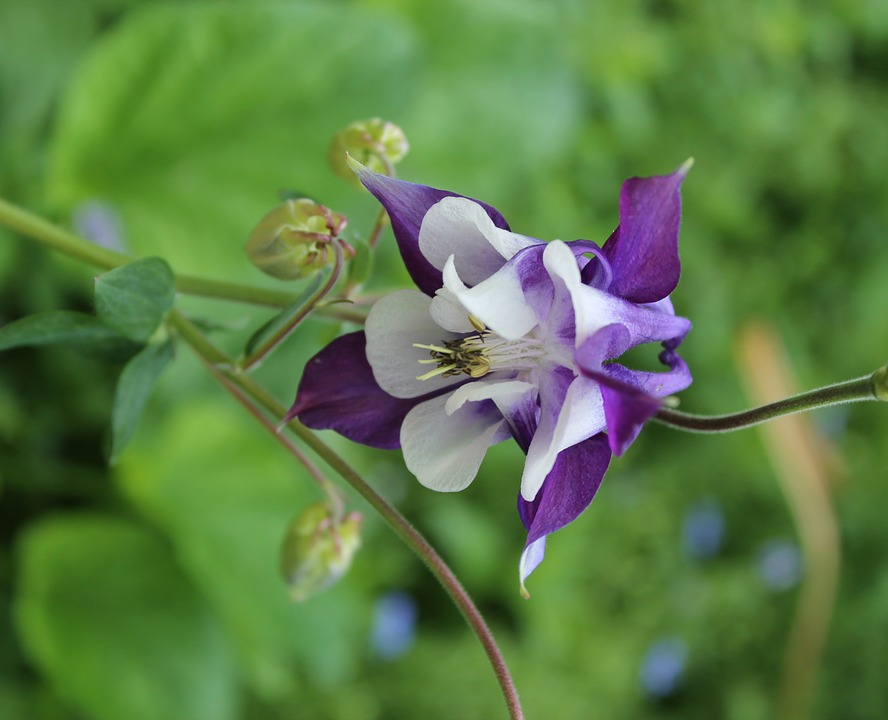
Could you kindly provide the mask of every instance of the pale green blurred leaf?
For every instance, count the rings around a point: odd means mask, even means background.
[[[56,516],[31,526],[20,541],[18,560],[20,571],[16,608],[18,632],[30,657],[66,699],[92,720],[207,720],[223,720],[235,717],[236,683],[228,649],[215,617],[174,562],[167,546],[152,533],[130,521],[97,515]]]
[[[400,23],[340,4],[259,2],[250,4],[218,3],[164,4],[138,9],[102,40],[78,74],[60,111],[49,183],[51,201],[66,209],[88,196],[104,199],[119,209],[135,254],[160,254],[180,271],[257,277],[244,258],[242,246],[251,228],[274,203],[279,187],[299,187],[320,198],[324,188],[338,185],[326,167],[326,144],[330,133],[354,116],[364,116],[401,102],[409,70],[410,35]]]
[[[127,363],[118,381],[112,414],[112,445],[109,461],[115,462],[135,432],[152,390],[160,374],[173,357],[173,343],[168,340],[162,343],[150,344]]]
[[[123,490],[138,507],[164,527],[176,545],[178,555],[221,616],[237,646],[250,679],[261,695],[276,696],[293,690],[293,664],[298,661],[318,680],[336,682],[348,672],[364,642],[359,629],[363,616],[358,607],[359,600],[346,591],[351,575],[325,594],[297,606],[292,604],[278,570],[281,543],[292,518],[318,495],[310,478],[283,449],[227,400],[194,402],[179,406],[153,434],[140,431],[117,467]]]
[[[158,327],[173,304],[175,293],[174,277],[166,262],[158,258],[145,258],[127,264],[98,276],[95,283],[95,298],[97,315],[106,324],[119,329],[121,333],[137,341],[146,342]]]

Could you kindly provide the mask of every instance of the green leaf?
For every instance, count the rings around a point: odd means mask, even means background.
[[[162,343],[150,344],[127,363],[118,381],[112,415],[112,445],[109,461],[114,463],[133,435],[143,412],[155,383],[160,374],[173,357],[173,342],[169,340]]]
[[[138,341],[146,342],[158,327],[173,304],[175,295],[175,280],[169,265],[159,258],[144,258],[97,276],[95,286],[96,315],[107,324],[120,330],[124,335]]]
[[[117,330],[105,324],[94,316],[72,311],[52,311],[30,315],[9,323],[0,329],[0,351],[23,346],[41,346],[59,344],[95,358],[110,361],[125,360],[138,352],[142,345],[124,336]]]
[[[175,544],[177,556],[200,585],[231,634],[248,677],[259,693],[266,697],[282,696],[295,691],[292,664],[299,663],[312,677],[328,686],[344,681],[364,651],[368,615],[360,608],[369,596],[355,590],[356,576],[351,573],[336,587],[294,609],[278,570],[281,544],[292,520],[302,507],[319,497],[310,477],[286,455],[272,438],[230,411],[230,402],[224,398],[211,402],[194,398],[171,411],[163,424],[148,424],[121,458],[115,475],[128,499],[167,531]]]
[[[251,229],[268,210],[279,187],[299,187],[334,209],[355,195],[328,171],[324,147],[332,133],[351,120],[381,114],[393,117],[406,102],[416,64],[410,62],[412,36],[398,16],[369,11],[352,3],[295,2],[217,3],[164,3],[141,5],[105,34],[81,68],[59,112],[48,182],[51,202],[65,210],[88,198],[102,198],[120,211],[133,253],[163,256],[179,271],[229,279],[258,277],[244,257],[243,246]]]
[[[245,355],[249,356],[258,348],[289,322],[295,315],[303,310],[319,287],[324,279],[323,274],[319,272],[312,280],[306,288],[294,302],[275,315],[258,329],[249,339],[245,348]]]
[[[235,676],[227,644],[214,615],[177,566],[167,545],[159,537],[131,521],[96,515],[54,516],[28,528],[18,549],[19,575],[14,609],[17,628],[26,652],[62,695],[84,715],[95,720],[185,720],[227,719],[235,717]]]

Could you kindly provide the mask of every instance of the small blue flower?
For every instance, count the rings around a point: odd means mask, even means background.
[[[543,558],[547,536],[575,519],[594,498],[612,455],[623,453],[660,406],[663,398],[689,386],[692,377],[675,351],[691,327],[689,320],[676,316],[668,296],[677,285],[680,269],[678,245],[681,184],[690,164],[667,176],[629,179],[620,197],[620,225],[602,247],[588,240],[544,242],[512,232],[500,213],[486,204],[444,191],[392,179],[355,164],[358,177],[387,209],[402,258],[418,289],[394,291],[374,304],[363,331],[338,338],[309,361],[289,415],[316,429],[333,429],[355,441],[381,448],[402,448],[407,467],[424,486],[441,491],[460,491],[472,482],[489,446],[512,437],[527,455],[517,506],[529,536],[520,563],[521,585]],[[660,373],[634,371],[616,361],[628,349],[648,342],[662,342],[661,360],[670,370]]]
[[[801,552],[795,543],[787,540],[777,539],[766,542],[759,552],[757,565],[760,578],[766,587],[775,592],[782,592],[790,589],[798,584],[802,577],[804,569]]]
[[[404,655],[414,643],[417,617],[417,604],[410,595],[401,591],[393,591],[380,596],[374,608],[374,619],[370,637],[371,647],[377,655],[386,660],[393,660]]]
[[[695,503],[685,514],[683,525],[683,535],[684,547],[688,555],[694,558],[703,559],[711,558],[718,554],[721,549],[725,528],[724,516],[718,503],[712,500]]]
[[[640,673],[640,681],[644,690],[649,696],[659,699],[668,697],[674,694],[679,687],[684,675],[688,652],[687,645],[683,639],[669,636],[661,638],[651,645],[647,652],[643,661]]]

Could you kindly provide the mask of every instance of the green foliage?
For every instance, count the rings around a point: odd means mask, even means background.
[[[25,346],[61,345],[95,357],[111,360],[125,359],[138,351],[140,344],[122,335],[118,329],[110,326],[95,316],[77,312],[60,310],[33,314],[7,324],[0,328],[0,351]]]
[[[16,607],[19,632],[29,656],[54,683],[59,693],[86,715],[101,720],[118,720],[123,717],[137,720],[235,718],[236,696],[233,669],[225,636],[203,600],[176,565],[164,540],[139,525],[119,518],[96,515],[51,516],[32,526],[21,538],[18,561],[21,571]]]
[[[173,356],[173,343],[168,341],[149,344],[138,354],[129,361],[122,372],[118,381],[112,414],[112,444],[109,461],[114,463],[133,435],[146,406],[150,394],[158,378]]]
[[[96,313],[99,319],[125,336],[137,342],[146,342],[156,330],[173,304],[175,292],[174,279],[171,271],[166,262],[157,257],[138,260],[103,274],[96,279],[95,286]]]
[[[886,53],[888,12],[884,3],[656,0],[610,3],[522,0],[344,0],[340,2],[140,2],[136,0],[3,0],[0,11],[0,194],[66,224],[82,202],[99,199],[120,213],[126,246],[137,256],[160,256],[178,272],[274,285],[248,265],[242,249],[249,232],[287,186],[349,214],[349,232],[367,233],[377,207],[325,167],[329,135],[353,120],[382,116],[402,125],[413,147],[399,174],[494,203],[518,232],[543,238],[604,240],[616,224],[619,184],[625,176],[668,172],[692,155],[697,161],[684,186],[683,278],[673,301],[696,325],[682,349],[697,379],[682,400],[688,410],[720,412],[744,406],[734,350],[737,331],[749,318],[768,317],[785,340],[802,388],[859,375],[884,363],[888,216]],[[184,354],[163,378],[135,436],[130,436],[171,347],[157,330],[172,293],[165,267],[152,260],[117,271],[145,273],[132,282],[105,275],[96,284],[98,317],[89,314],[88,273],[21,249],[10,231],[0,230],[0,349],[0,571],[0,700],[0,717],[243,717],[249,720],[492,717],[502,705],[483,657],[435,583],[366,510],[366,541],[344,583],[295,608],[275,570],[280,541],[291,518],[316,497],[303,473]],[[522,461],[516,448],[498,447],[471,488],[460,495],[434,495],[416,486],[397,456],[334,443],[441,546],[494,625],[532,718],[770,718],[798,593],[767,593],[755,573],[756,554],[766,539],[794,536],[792,521],[755,434],[701,439],[650,426],[627,456],[616,460],[595,504],[578,523],[550,538],[548,558],[531,580],[532,601],[518,598],[515,565],[524,538],[513,507]],[[888,422],[883,408],[861,406],[816,416],[846,461],[848,481],[834,491],[844,545],[842,582],[813,717],[879,718],[888,715],[880,670],[888,661],[879,629],[888,626],[885,508]],[[385,663],[367,653],[367,632],[378,593],[391,587],[408,590],[420,607],[419,639],[406,657]],[[664,703],[646,699],[638,689],[638,670],[650,643],[662,634],[681,634],[690,648],[684,690]],[[341,328],[311,320],[259,371],[281,398],[292,397],[303,361]],[[701,496],[716,499],[725,513],[726,541],[718,557],[695,561],[682,548],[682,517]],[[220,323],[214,339],[236,354],[271,311],[181,301]],[[407,282],[388,231],[374,254],[374,290]],[[115,388],[115,372],[56,348],[63,345],[128,362]],[[113,473],[104,464],[111,416]],[[358,261],[348,278],[364,280]]]

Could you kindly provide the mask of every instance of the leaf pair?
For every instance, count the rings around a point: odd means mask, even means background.
[[[146,257],[96,277],[95,286],[96,315],[64,310],[33,314],[0,327],[0,351],[25,346],[58,345],[106,362],[127,362],[118,382],[112,414],[112,444],[109,461],[114,462],[134,433],[151,391],[160,373],[172,357],[173,349],[170,339],[150,341],[173,304],[175,293],[174,275],[165,261]]]

